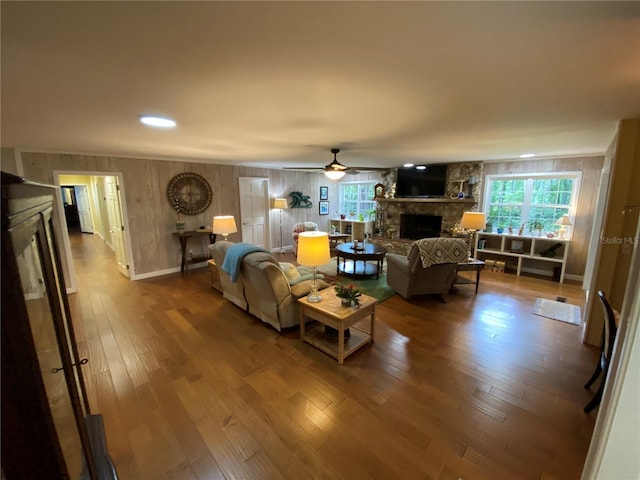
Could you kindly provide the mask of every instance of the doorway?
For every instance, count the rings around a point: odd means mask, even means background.
[[[66,220],[67,230],[70,232],[94,233],[91,206],[89,199],[89,189],[87,185],[82,184],[78,185],[62,185],[61,190],[62,198]]]
[[[83,233],[91,233],[100,238],[114,254],[113,258],[119,272],[127,278],[131,278],[132,267],[129,232],[126,220],[124,198],[122,187],[122,175],[118,173],[54,172],[54,182],[61,187],[61,199],[59,211],[62,225],[68,228],[62,228],[62,242],[65,252],[69,291],[76,291],[77,287],[70,240],[70,235],[79,235]]]

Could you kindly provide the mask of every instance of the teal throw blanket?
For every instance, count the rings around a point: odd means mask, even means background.
[[[224,261],[222,266],[222,270],[229,274],[231,282],[236,282],[240,273],[241,263],[245,255],[255,252],[264,252],[269,253],[268,251],[261,247],[252,244],[240,242],[232,246],[227,250]]]

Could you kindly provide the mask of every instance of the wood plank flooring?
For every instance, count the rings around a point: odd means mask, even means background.
[[[408,302],[397,295],[377,307],[376,344],[361,349],[346,360],[344,365],[299,340],[297,328],[281,334],[240,310],[210,287],[207,269],[192,270],[189,276],[173,275],[132,282],[119,275],[111,252],[96,235],[73,235],[72,246],[79,292],[69,296],[81,354],[91,359],[85,369],[92,410],[104,414],[108,446],[121,480],[306,479],[579,479],[595,422],[595,414],[585,415],[582,409],[592,395],[581,387],[593,371],[598,351],[581,343],[581,328],[530,314],[536,297],[566,296],[569,303],[581,304],[580,287],[506,274],[483,272],[479,294],[473,295],[473,286],[462,286],[444,303],[430,297]]]

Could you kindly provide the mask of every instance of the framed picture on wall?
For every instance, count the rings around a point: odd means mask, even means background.
[[[323,201],[324,200],[328,200],[328,187],[326,186],[320,186],[320,196],[319,200]]]
[[[322,215],[328,215],[329,213],[329,202],[327,201],[320,201],[319,204],[319,214]]]

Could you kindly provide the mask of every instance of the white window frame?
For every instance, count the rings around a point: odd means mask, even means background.
[[[522,219],[528,219],[531,206],[531,201],[533,181],[539,179],[569,178],[573,180],[573,189],[571,193],[571,197],[568,214],[572,223],[575,224],[575,216],[578,204],[582,173],[579,171],[568,171],[564,172],[527,173],[521,174],[503,174],[487,175],[484,182],[483,209],[488,215],[492,186],[494,181],[499,180],[504,180],[525,179],[525,188],[524,201],[522,205]]]
[[[379,182],[372,180],[367,180],[365,181],[340,182],[339,187],[339,213],[347,215],[347,218],[349,218],[349,212],[345,212],[344,201],[344,192],[345,186],[362,185],[369,187],[374,187]],[[356,217],[360,214],[364,215],[366,221],[369,219],[367,213],[370,210],[375,209],[376,203],[373,199],[373,195],[370,200],[366,200],[371,202],[371,208],[360,212],[360,201],[358,201],[358,209],[355,213]]]

